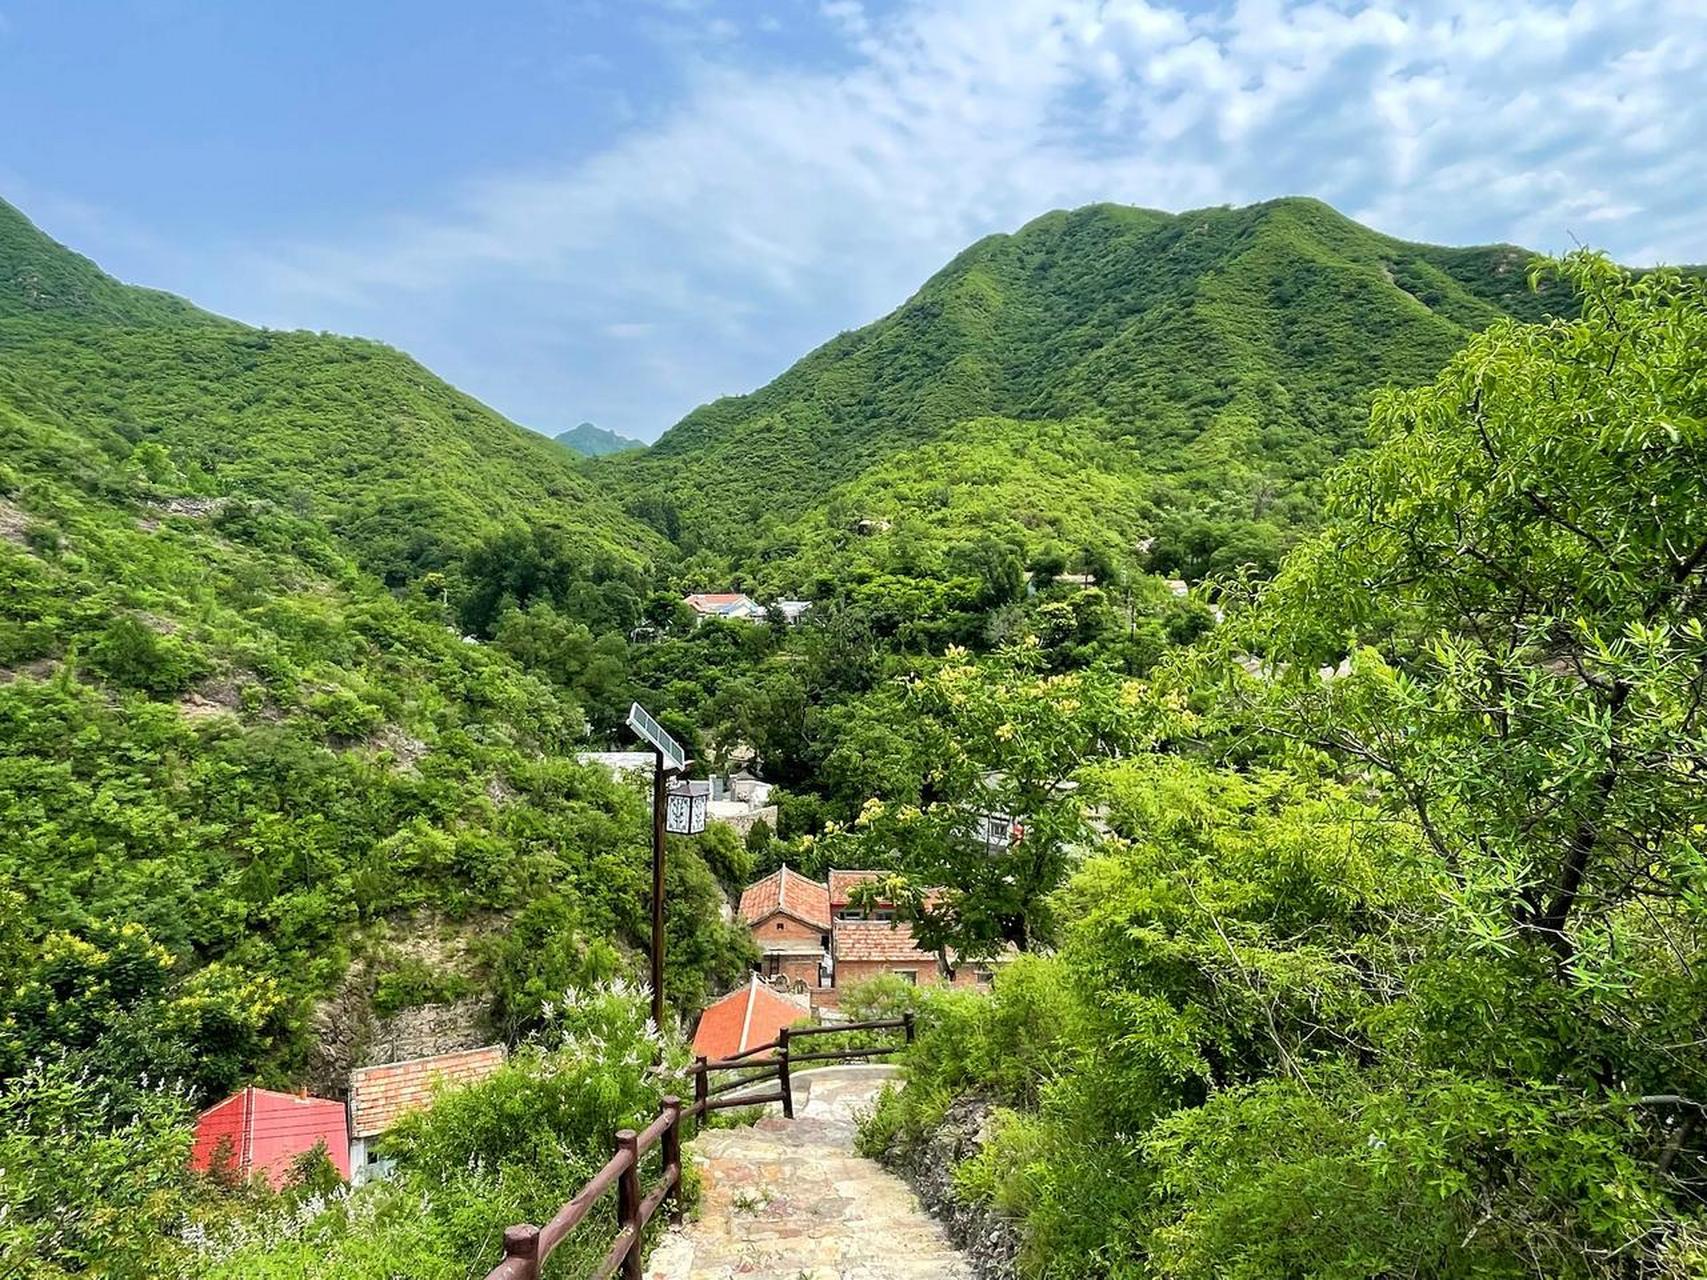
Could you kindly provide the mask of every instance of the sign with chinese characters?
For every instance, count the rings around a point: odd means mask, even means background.
[[[671,782],[666,795],[666,830],[673,834],[699,835],[705,830],[711,785],[708,781],[684,781]]]

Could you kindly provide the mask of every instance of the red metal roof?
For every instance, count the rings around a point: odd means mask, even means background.
[[[752,1047],[775,1040],[780,1031],[810,1017],[809,1010],[766,987],[755,973],[747,985],[721,998],[703,1011],[693,1039],[694,1054],[714,1060],[731,1057]],[[755,1062],[770,1055],[755,1055]]]
[[[387,1131],[404,1112],[430,1103],[435,1087],[442,1083],[465,1084],[485,1078],[502,1066],[505,1055],[502,1045],[479,1048],[353,1070],[350,1079],[350,1131],[353,1137],[370,1137]]]
[[[345,1105],[341,1102],[249,1087],[199,1113],[190,1159],[192,1170],[207,1171],[224,1162],[242,1178],[262,1174],[275,1189],[282,1186],[294,1161],[321,1143],[341,1176],[349,1178],[349,1143]]]
[[[780,910],[820,929],[828,929],[830,922],[830,895],[826,886],[801,875],[786,866],[747,887],[741,897],[739,914],[750,926]]]

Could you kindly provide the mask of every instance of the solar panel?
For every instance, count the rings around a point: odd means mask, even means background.
[[[682,748],[639,703],[635,702],[631,706],[627,721],[628,726],[641,738],[663,755],[665,768],[677,771],[685,769],[687,763],[685,753]]]

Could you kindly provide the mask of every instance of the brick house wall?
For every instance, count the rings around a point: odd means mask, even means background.
[[[761,972],[767,977],[782,977],[791,984],[800,983],[810,988],[820,986],[822,971],[818,954],[806,955],[783,954],[765,957],[761,965]]]
[[[843,988],[855,985],[886,973],[913,972],[919,985],[937,985],[942,981],[934,958],[923,957],[917,961],[878,960],[864,961],[843,960],[837,963],[836,970],[836,986]]]
[[[989,967],[965,963],[958,965],[951,981],[942,974],[934,956],[923,956],[917,960],[844,960],[837,963],[836,986],[843,987],[856,984],[885,973],[916,971],[918,985],[951,985],[957,988],[976,988],[988,985],[988,979],[979,975],[989,973]]]
[[[828,930],[809,924],[783,912],[773,912],[750,925],[752,936],[761,949],[778,944],[799,944],[804,947],[822,948]]]

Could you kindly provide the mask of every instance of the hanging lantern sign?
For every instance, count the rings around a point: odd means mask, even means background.
[[[666,796],[666,828],[671,834],[693,835],[703,833],[706,827],[708,803],[711,791],[710,781],[675,780],[669,784]]]

